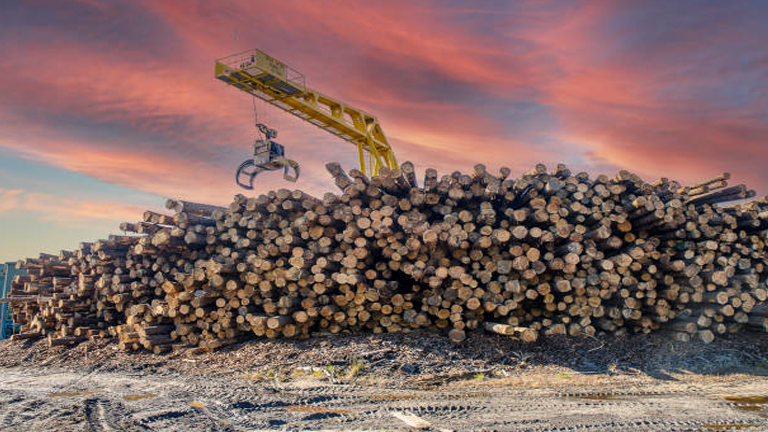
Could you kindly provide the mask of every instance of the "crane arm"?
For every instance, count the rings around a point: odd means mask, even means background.
[[[356,146],[359,154],[360,170],[370,176],[378,174],[380,167],[394,169],[398,167],[394,153],[386,138],[376,117],[362,110],[307,87],[303,75],[279,61],[259,50],[255,49],[232,55],[216,61],[215,74],[217,78],[234,87],[296,116]]]

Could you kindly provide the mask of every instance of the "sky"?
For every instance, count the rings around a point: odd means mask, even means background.
[[[144,209],[162,209],[166,197],[226,205],[239,190],[233,180],[234,170],[251,152],[255,121],[251,97],[214,79],[214,59],[257,47],[304,74],[308,86],[376,115],[400,162],[411,160],[420,172],[431,166],[445,173],[483,163],[493,170],[506,165],[518,174],[539,162],[551,167],[561,162],[576,170],[610,174],[625,168],[651,180],[663,176],[689,184],[726,171],[761,194],[768,194],[768,3],[755,1],[675,0],[636,1],[286,0],[68,0],[1,2],[0,8],[0,262],[66,249],[118,232],[120,221],[138,221]],[[302,176],[297,184],[285,183],[277,172],[260,176],[255,194],[282,187],[297,188],[318,195],[335,189],[323,164],[336,160],[348,169],[357,166],[355,147],[260,101],[257,107],[258,118],[276,128],[289,156],[302,164]]]

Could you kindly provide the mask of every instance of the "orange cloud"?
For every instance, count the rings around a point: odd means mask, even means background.
[[[85,224],[96,221],[109,221],[116,222],[140,220],[143,213],[147,209],[116,202],[100,201],[66,198],[38,192],[27,192],[19,189],[9,190],[0,188],[0,213],[11,212],[22,212],[28,215],[33,215],[43,220],[79,224]],[[117,222],[114,226],[116,231]]]

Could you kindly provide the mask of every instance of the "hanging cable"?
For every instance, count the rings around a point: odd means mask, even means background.
[[[257,106],[256,98],[252,98],[253,111],[254,115],[254,125],[259,123],[258,107]]]

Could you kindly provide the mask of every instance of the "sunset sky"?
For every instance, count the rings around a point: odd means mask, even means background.
[[[76,246],[116,232],[120,221],[137,221],[145,208],[161,209],[166,196],[225,205],[239,192],[233,181],[234,168],[250,154],[254,131],[251,98],[213,78],[214,59],[251,48],[260,48],[306,75],[307,85],[377,115],[400,161],[412,160],[420,172],[431,166],[444,173],[484,163],[494,170],[508,165],[516,175],[539,161],[551,166],[561,161],[576,169],[611,174],[624,167],[650,180],[662,175],[688,183],[726,171],[764,195],[768,189],[768,3],[749,1],[471,1],[448,0],[327,1],[263,0],[229,1],[108,0],[50,1],[2,1],[0,18],[0,262]],[[257,193],[280,187],[295,187],[318,195],[334,189],[323,163],[338,160],[346,169],[357,166],[354,147],[279,110],[260,105],[261,118],[277,129],[290,157],[302,163],[302,178],[295,186],[284,182],[276,172],[260,178]]]

